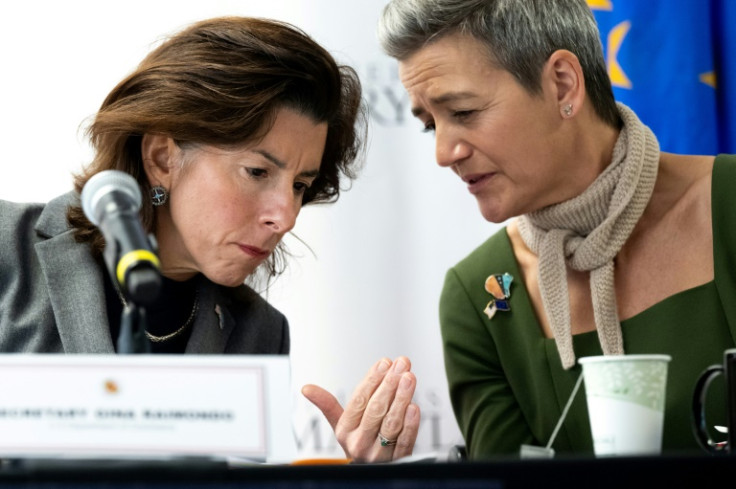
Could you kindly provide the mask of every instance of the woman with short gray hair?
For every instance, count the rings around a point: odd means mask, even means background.
[[[522,445],[547,445],[580,374],[579,357],[605,354],[660,353],[671,355],[664,422],[663,452],[698,451],[690,425],[691,392],[700,373],[736,344],[736,268],[724,266],[736,247],[736,223],[729,213],[736,203],[728,183],[736,180],[736,157],[690,156],[661,152],[656,137],[629,108],[614,99],[594,18],[585,0],[393,0],[386,5],[378,29],[382,49],[399,61],[399,75],[410,97],[412,112],[435,137],[437,164],[452,169],[476,199],[485,220],[508,224],[448,271],[440,301],[440,318],[446,370],[453,407],[471,459],[518,453]],[[584,395],[576,396],[552,447],[558,453],[593,453],[593,447]],[[717,424],[726,417],[721,411],[707,414]]]

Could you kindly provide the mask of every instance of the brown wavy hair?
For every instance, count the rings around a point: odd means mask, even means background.
[[[80,193],[86,182],[96,173],[111,169],[127,172],[137,180],[144,196],[149,196],[150,186],[143,168],[141,149],[142,136],[147,133],[168,135],[180,146],[204,144],[225,147],[241,146],[259,140],[271,129],[277,110],[284,108],[292,109],[328,126],[327,138],[319,175],[304,195],[302,204],[337,201],[343,180],[356,178],[361,154],[364,148],[367,125],[358,76],[352,68],[338,64],[327,51],[297,27],[283,22],[265,19],[238,17],[221,17],[195,23],[171,37],[150,53],[133,72],[120,82],[108,95],[86,131],[94,150],[94,160],[74,177],[75,190]],[[104,239],[97,227],[87,220],[80,206],[72,206],[67,216],[77,241],[90,243],[94,254],[99,256],[104,248]],[[154,209],[149,199],[144,198],[140,214],[145,230],[155,233],[156,225]],[[280,246],[266,265],[270,276],[275,276],[283,270],[284,247]]]

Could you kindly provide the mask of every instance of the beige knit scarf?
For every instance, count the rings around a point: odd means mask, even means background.
[[[612,162],[582,194],[570,200],[535,211],[520,217],[519,228],[522,239],[538,257],[539,283],[543,306],[546,312],[564,368],[569,369],[576,361],[572,340],[569,297],[566,276],[566,265],[576,271],[589,271],[594,317],[603,354],[623,354],[623,340],[618,316],[614,285],[614,259],[628,238],[647,205],[653,190],[657,174],[659,158],[659,146],[655,136],[628,107],[619,103],[618,108],[624,124],[613,150]]]

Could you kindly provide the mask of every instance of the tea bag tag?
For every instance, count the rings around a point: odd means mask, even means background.
[[[545,447],[523,444],[520,446],[520,459],[543,458],[554,458],[555,452],[551,447],[561,427],[583,379],[582,371],[579,376],[554,430],[549,441]]]

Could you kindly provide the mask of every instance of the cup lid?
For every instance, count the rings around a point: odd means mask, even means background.
[[[670,361],[672,356],[665,354],[627,354],[625,355],[602,355],[582,357],[578,359],[578,363],[582,364],[591,363],[609,362],[628,361],[635,361],[639,360],[644,361]]]

